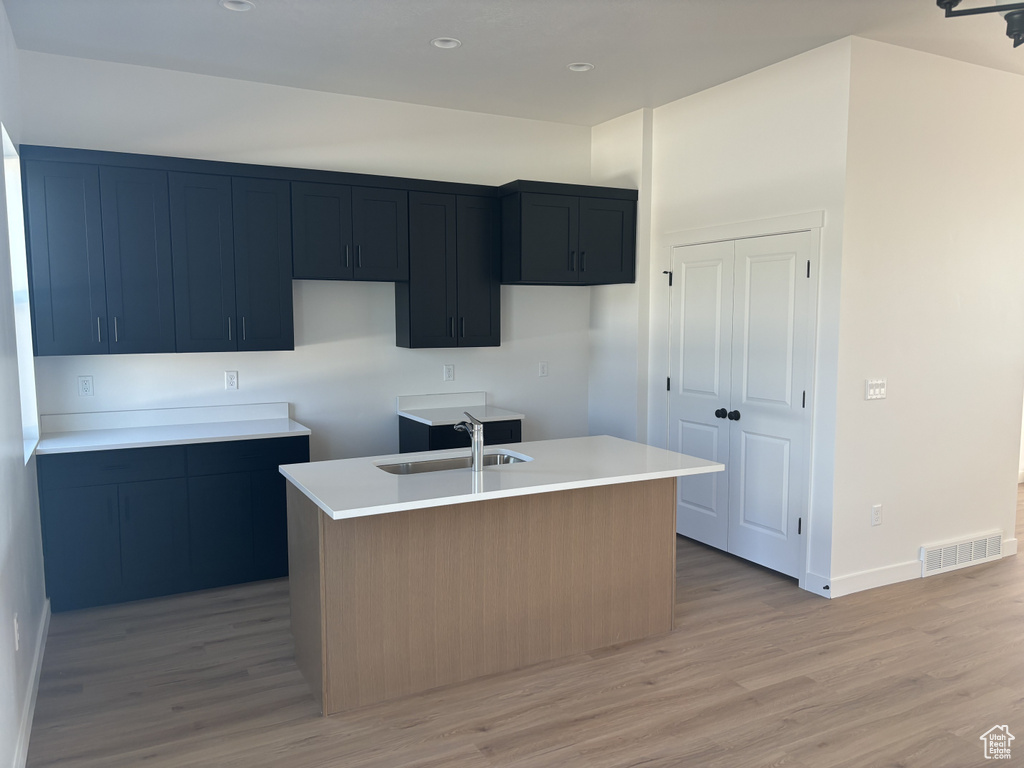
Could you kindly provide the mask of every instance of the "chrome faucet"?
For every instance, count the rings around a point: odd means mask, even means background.
[[[465,431],[471,436],[472,469],[475,473],[483,470],[484,424],[474,417],[468,412],[463,412],[469,421],[460,422],[454,426],[457,431]]]

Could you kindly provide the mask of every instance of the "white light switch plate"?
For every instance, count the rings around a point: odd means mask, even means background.
[[[865,381],[865,400],[886,399],[886,379],[870,379]]]

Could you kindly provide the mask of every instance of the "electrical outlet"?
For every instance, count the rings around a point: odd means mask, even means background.
[[[94,396],[93,376],[78,376],[78,395],[81,397],[89,397]]]
[[[871,511],[871,526],[880,526],[882,523],[882,505],[873,505]]]
[[[540,362],[538,365],[538,377],[547,377],[549,372],[548,367],[548,362]]]
[[[17,613],[15,613],[13,618],[14,634],[14,647],[16,653],[20,650],[20,630],[19,617]]]
[[[224,386],[225,390],[235,391],[239,389],[238,372],[236,371],[224,371]]]
[[[443,381],[450,382],[455,380],[455,368],[454,364],[444,364],[443,369]]]
[[[865,400],[886,399],[886,379],[872,379],[865,381]]]

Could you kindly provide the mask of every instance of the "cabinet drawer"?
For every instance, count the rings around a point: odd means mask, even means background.
[[[40,488],[62,488],[92,486],[119,483],[185,477],[185,446],[162,446],[149,448],[140,448],[58,454],[45,454],[38,457],[37,463]]]
[[[207,475],[274,469],[283,464],[306,462],[309,456],[308,436],[231,441],[196,444],[186,446],[188,475],[192,477]]]

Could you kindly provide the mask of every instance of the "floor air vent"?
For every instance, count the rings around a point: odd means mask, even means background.
[[[928,576],[983,562],[994,560],[1001,556],[1002,534],[997,532],[983,537],[939,545],[925,546],[921,548],[922,576]]]

